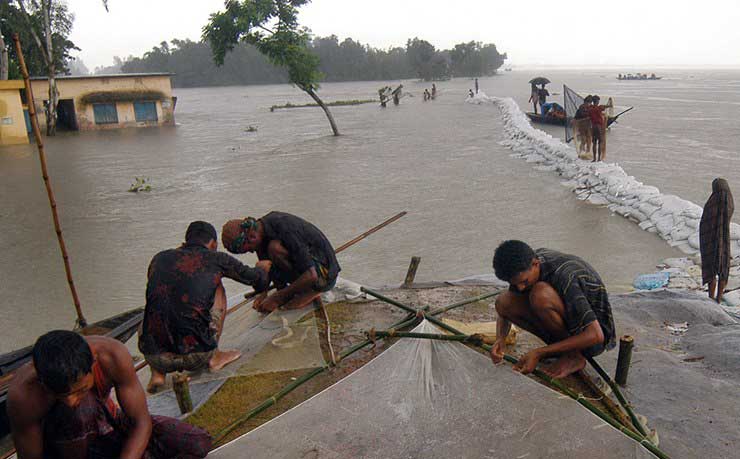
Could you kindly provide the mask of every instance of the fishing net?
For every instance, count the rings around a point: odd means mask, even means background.
[[[575,115],[579,106],[584,103],[584,98],[574,91],[565,85],[563,87],[564,101],[566,116],[566,127],[565,129],[566,133],[565,138],[567,144],[572,140],[577,137],[573,123]]]
[[[191,380],[189,386],[195,409],[207,401],[221,386],[229,378],[233,377],[317,367],[325,364],[320,344],[313,306],[297,310],[277,310],[267,315],[260,313],[253,309],[250,302],[227,316],[219,345],[221,350],[236,349],[241,351],[241,357],[217,372],[203,371],[190,373]],[[147,398],[151,414],[172,416],[176,417],[181,415],[171,385],[171,378],[168,377],[167,385],[156,394]],[[140,381],[146,386],[151,372],[147,366],[138,373]],[[230,307],[241,301],[243,297],[229,298]]]
[[[575,458],[608,457],[613,458],[650,458],[655,456],[572,400],[512,371],[508,366],[493,367],[489,358],[459,343],[404,338],[363,367],[324,391],[278,417],[209,454],[213,458],[271,457],[278,458],[444,458],[452,457],[507,458],[564,457]],[[425,321],[414,330],[418,332],[440,333],[439,329]]]

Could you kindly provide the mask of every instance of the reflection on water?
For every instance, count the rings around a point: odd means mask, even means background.
[[[659,258],[680,255],[654,236],[603,209],[576,201],[552,173],[536,171],[499,145],[501,126],[497,108],[462,103],[472,80],[454,80],[443,84],[437,101],[422,102],[423,83],[409,82],[403,85],[418,97],[404,98],[401,106],[382,109],[375,104],[332,108],[343,136],[333,138],[325,118],[319,109],[267,110],[273,104],[306,102],[308,98],[289,85],[176,90],[178,127],[63,134],[46,142],[49,168],[61,213],[62,223],[80,296],[88,319],[93,321],[143,303],[146,267],[155,252],[179,244],[189,221],[204,218],[219,227],[230,218],[261,215],[273,209],[296,213],[316,223],[337,246],[401,210],[409,210],[409,215],[340,255],[345,277],[372,285],[400,283],[411,255],[423,257],[417,280],[441,280],[490,271],[493,249],[505,238],[521,238],[533,244],[577,253],[594,264],[612,289],[625,289],[636,273],[651,270]],[[53,327],[71,327],[74,316],[34,147],[25,146],[0,149],[0,219],[4,260],[0,281],[2,334],[0,353],[30,343],[41,333]],[[697,152],[735,151],[727,123],[716,128],[726,136],[715,139],[707,129],[685,128],[708,122],[684,119],[690,117],[728,119],[732,106],[680,105],[683,130],[670,122],[666,102],[657,97],[645,103],[637,99],[642,86],[659,95],[672,93],[657,87],[674,84],[668,79],[657,82],[617,82],[595,75],[560,73],[551,76],[552,81],[573,81],[574,89],[616,95],[617,102],[640,105],[622,120],[610,139],[610,157],[639,179],[697,202],[706,198],[710,178],[728,169],[737,170],[737,158],[730,157],[715,166],[696,159]],[[513,95],[525,107],[528,74],[515,72],[479,81],[489,95]],[[326,100],[372,98],[381,82],[324,84],[322,93]],[[151,193],[127,193],[135,176],[149,176],[154,189]],[[675,88],[674,98],[738,98],[737,94],[686,94]],[[232,295],[240,287],[230,282],[226,287]],[[248,125],[258,126],[257,132],[246,132]],[[699,145],[682,143],[689,137]]]

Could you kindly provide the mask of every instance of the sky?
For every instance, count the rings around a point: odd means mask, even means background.
[[[615,0],[611,1],[563,0],[558,2],[537,0],[459,0],[442,2],[437,0],[315,0],[301,9],[299,21],[317,36],[337,35],[340,40],[349,37],[377,48],[404,46],[408,38],[418,37],[429,41],[439,49],[448,49],[458,43],[472,40],[496,44],[499,51],[508,53],[507,65],[520,66],[602,67],[621,66],[662,67],[702,66],[711,67],[740,67],[740,0]],[[110,12],[106,12],[100,0],[67,0],[69,8],[76,16],[71,39],[82,50],[76,54],[91,70],[98,66],[111,65],[115,56],[141,55],[162,41],[176,38],[198,40],[210,13],[223,9],[223,0],[109,0]]]

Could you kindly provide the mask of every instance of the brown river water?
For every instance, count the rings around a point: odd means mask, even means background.
[[[445,280],[491,271],[492,252],[503,239],[514,238],[578,254],[594,264],[612,290],[626,290],[637,273],[650,272],[661,258],[682,255],[658,238],[606,210],[576,200],[554,173],[537,171],[499,144],[503,136],[498,108],[463,103],[472,80],[460,79],[439,83],[440,95],[434,102],[422,102],[423,83],[408,81],[404,87],[416,96],[403,98],[401,106],[382,109],[376,104],[332,108],[343,136],[333,137],[323,113],[317,108],[268,111],[272,104],[309,102],[308,97],[289,85],[177,89],[177,127],[62,134],[46,142],[49,167],[82,306],[90,322],[143,304],[147,264],[157,251],[178,245],[190,220],[205,219],[219,228],[229,218],[261,215],[273,209],[295,213],[317,224],[337,246],[403,209],[409,215],[339,255],[344,277],[373,286],[401,282],[411,255],[423,257],[416,280]],[[722,174],[736,183],[740,167],[736,147],[740,134],[734,115],[740,106],[740,73],[675,71],[658,82],[617,82],[614,72],[550,71],[553,92],[565,81],[576,90],[614,96],[618,104],[639,106],[622,118],[609,139],[610,157],[643,182],[701,204],[709,193],[711,177]],[[0,248],[3,254],[0,279],[0,354],[30,343],[47,329],[72,327],[74,315],[34,145],[0,148]],[[480,80],[480,88],[489,95],[512,96],[525,108],[528,95],[527,80],[539,72],[516,71]],[[324,84],[321,93],[325,100],[373,98],[384,81]],[[136,175],[149,177],[154,189],[149,193],[127,193]],[[228,294],[238,293],[243,287],[227,283]],[[245,132],[249,124],[258,127],[257,132]],[[561,129],[547,128],[554,135],[562,135]]]

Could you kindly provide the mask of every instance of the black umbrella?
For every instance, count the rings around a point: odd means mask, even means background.
[[[550,83],[550,80],[544,77],[536,77],[529,81],[530,84],[539,85],[545,85]]]

